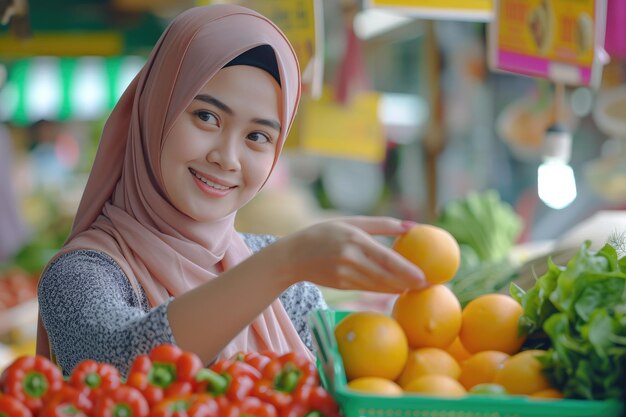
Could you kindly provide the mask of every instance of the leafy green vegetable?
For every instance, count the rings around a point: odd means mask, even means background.
[[[477,263],[475,266],[465,266],[464,261],[465,254],[462,248],[461,257],[461,266],[458,271],[453,280],[449,282],[449,286],[463,307],[470,301],[484,294],[496,292],[505,287],[515,276],[517,271],[517,267],[507,259],[496,262]]]
[[[544,334],[549,340],[549,349],[540,358],[546,374],[554,385],[563,391],[565,397],[602,400],[611,398],[626,399],[626,262],[623,258],[619,259],[615,248],[607,244],[598,252],[590,251],[590,242],[585,242],[575,256],[563,267],[557,266],[549,259],[548,270],[526,293],[514,284],[510,288],[511,295],[521,303],[524,313],[519,322],[520,332],[528,334],[527,348],[540,339],[534,336]]]
[[[453,235],[460,245],[467,245],[473,249],[481,261],[499,261],[507,257],[516,240],[522,228],[522,221],[509,204],[501,200],[497,191],[489,190],[481,194],[473,192],[468,194],[464,199],[450,202],[445,205],[436,223],[440,227],[444,228]]]
[[[495,292],[504,287],[514,278],[517,267],[507,258],[521,230],[522,222],[520,218],[508,203],[501,201],[499,194],[493,189],[480,194],[471,192],[463,199],[450,202],[444,207],[436,224],[451,233],[460,245],[461,251],[461,265],[455,277],[449,284],[451,289],[463,305],[475,298],[486,293]]]

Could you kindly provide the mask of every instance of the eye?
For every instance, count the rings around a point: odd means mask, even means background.
[[[248,135],[248,139],[249,139],[254,142],[259,144],[268,143],[272,143],[272,140],[270,136],[261,132],[253,132]]]
[[[219,125],[219,121],[217,117],[214,113],[204,110],[198,110],[194,112],[194,115],[203,122],[215,125]]]

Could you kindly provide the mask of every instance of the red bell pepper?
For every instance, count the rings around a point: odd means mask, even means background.
[[[125,385],[120,385],[119,387],[106,391],[102,392],[98,399],[93,413],[94,417],[148,417],[150,410],[149,404],[142,394],[138,389]]]
[[[236,360],[242,361],[252,366],[262,373],[265,367],[273,358],[264,353],[252,352],[245,353],[241,352],[236,356]]]
[[[101,391],[117,388],[120,384],[120,375],[118,370],[113,366],[105,363],[101,363],[88,359],[80,362],[73,370],[70,376],[69,381],[70,385],[78,389],[87,393],[91,401],[95,402]]]
[[[223,396],[214,397],[217,403],[219,408],[219,417],[239,417],[240,412],[238,407],[231,401],[227,397],[222,395]]]
[[[226,369],[230,366],[236,361],[234,357],[233,359],[220,359],[214,362],[209,368],[214,371],[218,373],[222,373],[226,371]]]
[[[314,414],[308,412],[308,408],[304,405],[300,403],[293,402],[281,411],[280,417],[321,417]],[[306,415],[310,413],[312,415]]]
[[[292,395],[292,402],[281,410],[281,417],[340,417],[338,405],[332,396],[321,386],[303,385],[295,390]]]
[[[2,378],[2,385],[4,393],[9,394],[24,404],[35,414],[42,407],[43,401],[45,396],[60,389],[63,384],[63,376],[59,368],[51,361],[41,356],[24,356],[17,359],[3,372]]]
[[[191,352],[184,351],[174,345],[168,344],[163,344],[152,349],[148,355],[140,355],[135,358],[128,374],[127,384],[140,390],[151,406],[156,404],[165,397],[190,394],[194,391],[195,377],[197,372],[203,368],[202,363],[198,356]]]
[[[321,386],[317,386],[312,389],[309,399],[308,405],[311,410],[319,411],[323,413],[327,417],[339,416],[339,408],[337,403],[330,393]]]
[[[264,368],[263,373],[263,378],[272,381],[276,390],[288,393],[292,393],[296,388],[305,385],[319,385],[319,379],[315,365],[306,356],[293,352],[289,352],[271,360]]]
[[[273,405],[279,412],[292,403],[292,395],[275,389],[273,382],[262,378],[261,380],[257,381],[252,391],[251,395],[265,402]]]
[[[265,402],[255,397],[247,397],[241,401],[238,405],[239,411],[241,417],[278,417],[278,413],[275,407],[271,404]]]
[[[23,404],[15,398],[9,395],[4,395],[0,393],[0,417],[32,417],[33,415],[31,411]]]
[[[197,373],[196,380],[198,384],[196,390],[197,392],[208,393],[214,396],[226,395],[230,399],[234,401],[240,401],[249,395],[253,388],[255,383],[261,378],[261,373],[254,367],[244,362],[222,359],[213,364],[210,368],[206,368],[201,370]]]
[[[216,400],[210,396],[205,394],[195,394],[182,397],[169,397],[158,403],[151,411],[150,417],[221,417],[218,404]]]
[[[81,391],[69,385],[64,384],[60,390],[55,392],[48,396],[38,414],[38,417],[85,417],[90,416],[93,408],[93,404],[88,395],[89,392]]]
[[[318,380],[307,372],[313,372],[307,367],[294,369],[294,362],[286,362],[282,369],[272,381],[265,379],[260,380],[254,387],[252,394],[258,398],[275,406],[282,417],[331,417],[338,416],[339,410],[334,398],[315,382]]]

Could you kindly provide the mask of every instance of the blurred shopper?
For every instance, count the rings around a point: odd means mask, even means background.
[[[15,193],[12,169],[13,161],[13,149],[8,129],[4,126],[0,124],[0,177],[2,180],[0,182],[0,262],[8,261],[26,242],[28,235],[27,228],[23,220],[20,215],[19,204],[16,193]]]

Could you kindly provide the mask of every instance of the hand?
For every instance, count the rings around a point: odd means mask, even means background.
[[[319,285],[339,289],[359,290],[392,293],[400,293],[408,289],[417,289],[425,287],[427,283],[421,270],[392,249],[375,240],[372,235],[396,236],[405,233],[412,225],[390,217],[377,217],[355,216],[320,223],[279,240],[275,245],[283,249],[287,273],[293,281],[309,281]]]

